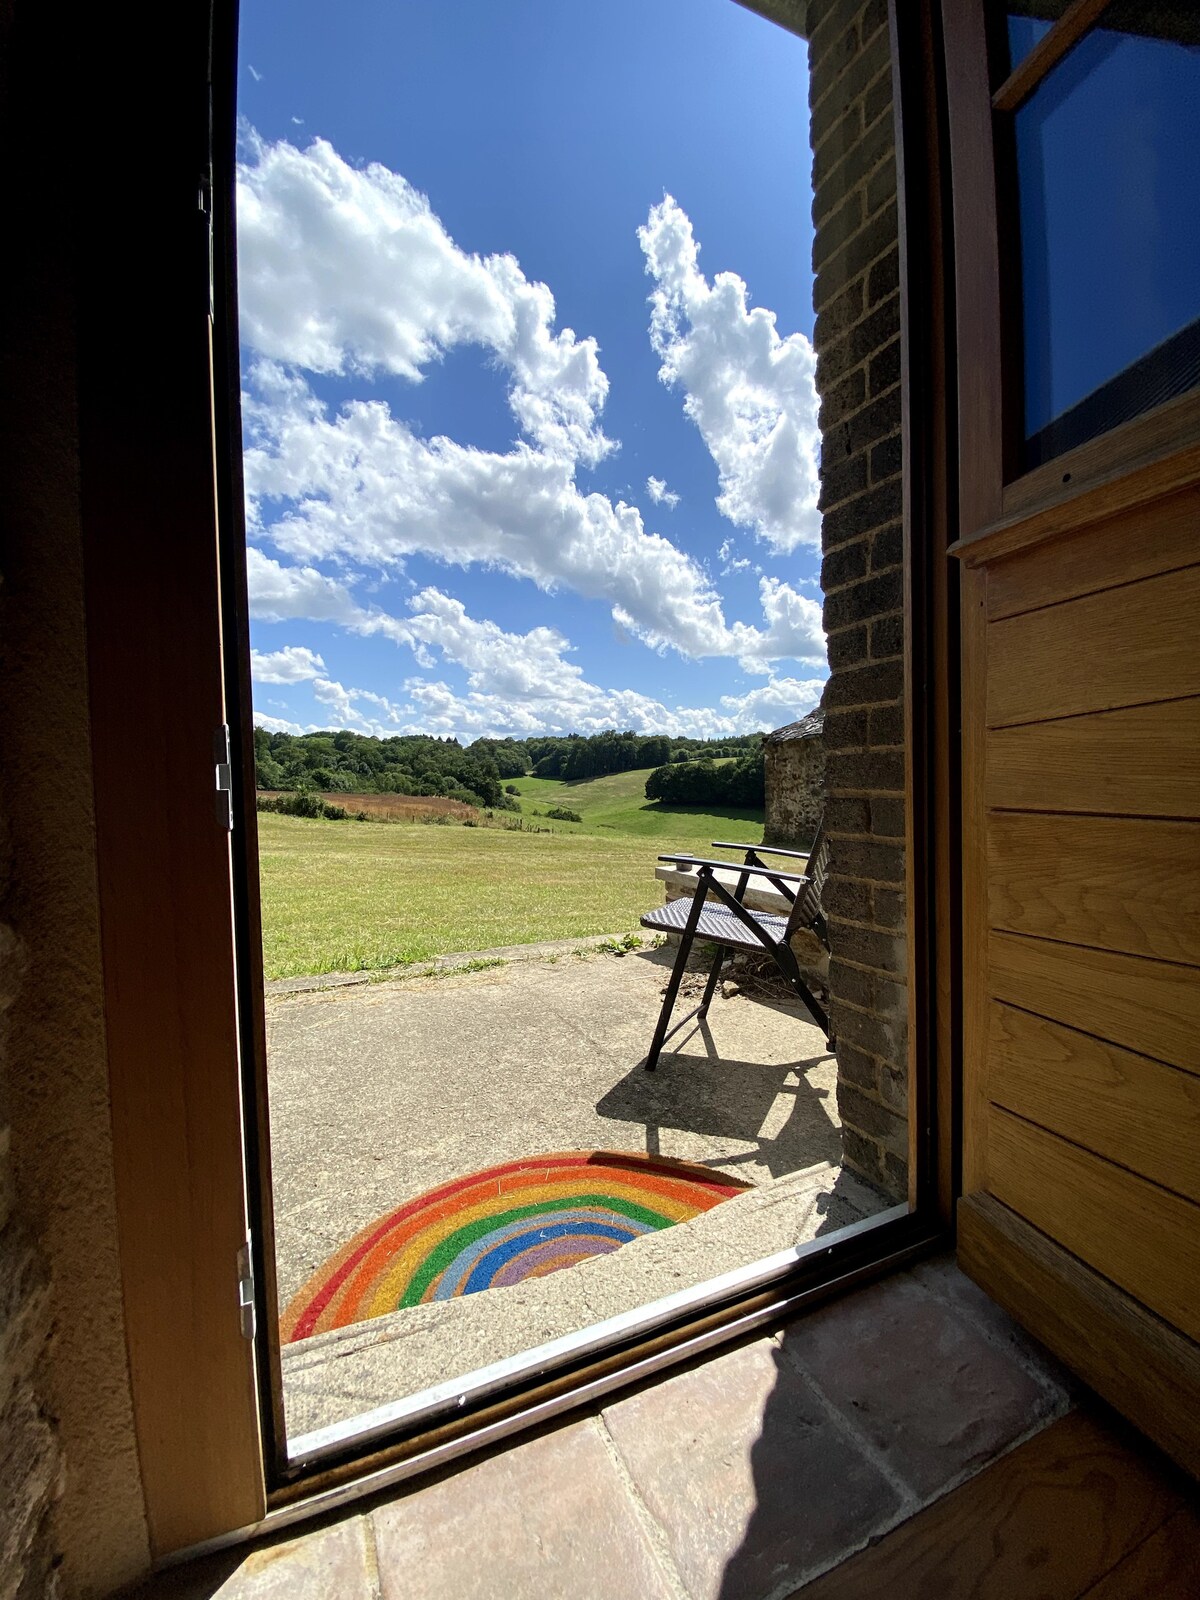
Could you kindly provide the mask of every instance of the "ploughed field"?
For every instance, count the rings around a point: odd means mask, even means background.
[[[712,813],[690,808],[665,809],[644,799],[646,770],[575,782],[527,778],[514,780],[522,813],[497,812],[489,820],[452,801],[387,795],[326,797],[350,811],[403,817],[445,816],[448,820],[327,821],[258,814],[265,976],[270,979],[340,971],[383,970],[458,952],[618,933],[637,928],[638,916],[663,898],[654,876],[658,853],[673,850],[709,855],[714,838],[761,842],[762,813],[747,811]],[[579,812],[579,824],[548,819],[544,813],[554,806]]]

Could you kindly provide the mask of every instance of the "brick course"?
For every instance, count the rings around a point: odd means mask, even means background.
[[[904,912],[905,858],[904,666],[899,267],[895,158],[887,6],[882,0],[811,0],[808,16],[814,191],[815,344],[822,431],[823,583],[831,675],[825,693],[826,825],[832,844],[832,874],[825,894],[831,942],[831,1004],[839,1046],[839,1101],[846,1164],[899,1199],[907,1197],[907,955]]]

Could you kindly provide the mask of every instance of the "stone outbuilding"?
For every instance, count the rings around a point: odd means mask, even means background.
[[[763,742],[765,765],[765,810],[764,843],[789,848],[803,848],[809,845],[820,822],[824,806],[825,782],[824,711],[818,708],[800,720],[765,734]]]

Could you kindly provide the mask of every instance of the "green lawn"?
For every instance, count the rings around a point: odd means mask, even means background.
[[[584,815],[583,824],[548,823],[550,834],[415,824],[312,821],[260,813],[259,817],[265,974],[269,979],[335,971],[377,970],[459,951],[619,932],[637,927],[638,915],[662,900],[654,875],[658,851],[673,848],[705,854],[716,837],[761,841],[761,816],[754,813],[709,814],[689,809],[664,812],[644,801],[645,772],[567,784],[550,780],[518,779],[525,814],[562,803]]]
[[[530,777],[514,780],[525,816],[561,805],[578,812],[584,820],[578,824],[553,822],[553,826],[579,834],[611,836],[615,833],[663,842],[666,848],[676,848],[680,842],[703,840],[706,846],[714,839],[727,837],[748,843],[762,842],[762,811],[733,809],[716,814],[692,807],[663,808],[662,803],[646,801],[644,790],[650,768],[600,778],[568,782]]]

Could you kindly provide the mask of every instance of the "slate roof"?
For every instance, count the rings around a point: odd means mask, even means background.
[[[824,722],[824,709],[818,708],[800,720],[777,729],[764,735],[764,743],[780,743],[794,740],[815,738],[822,734]]]

